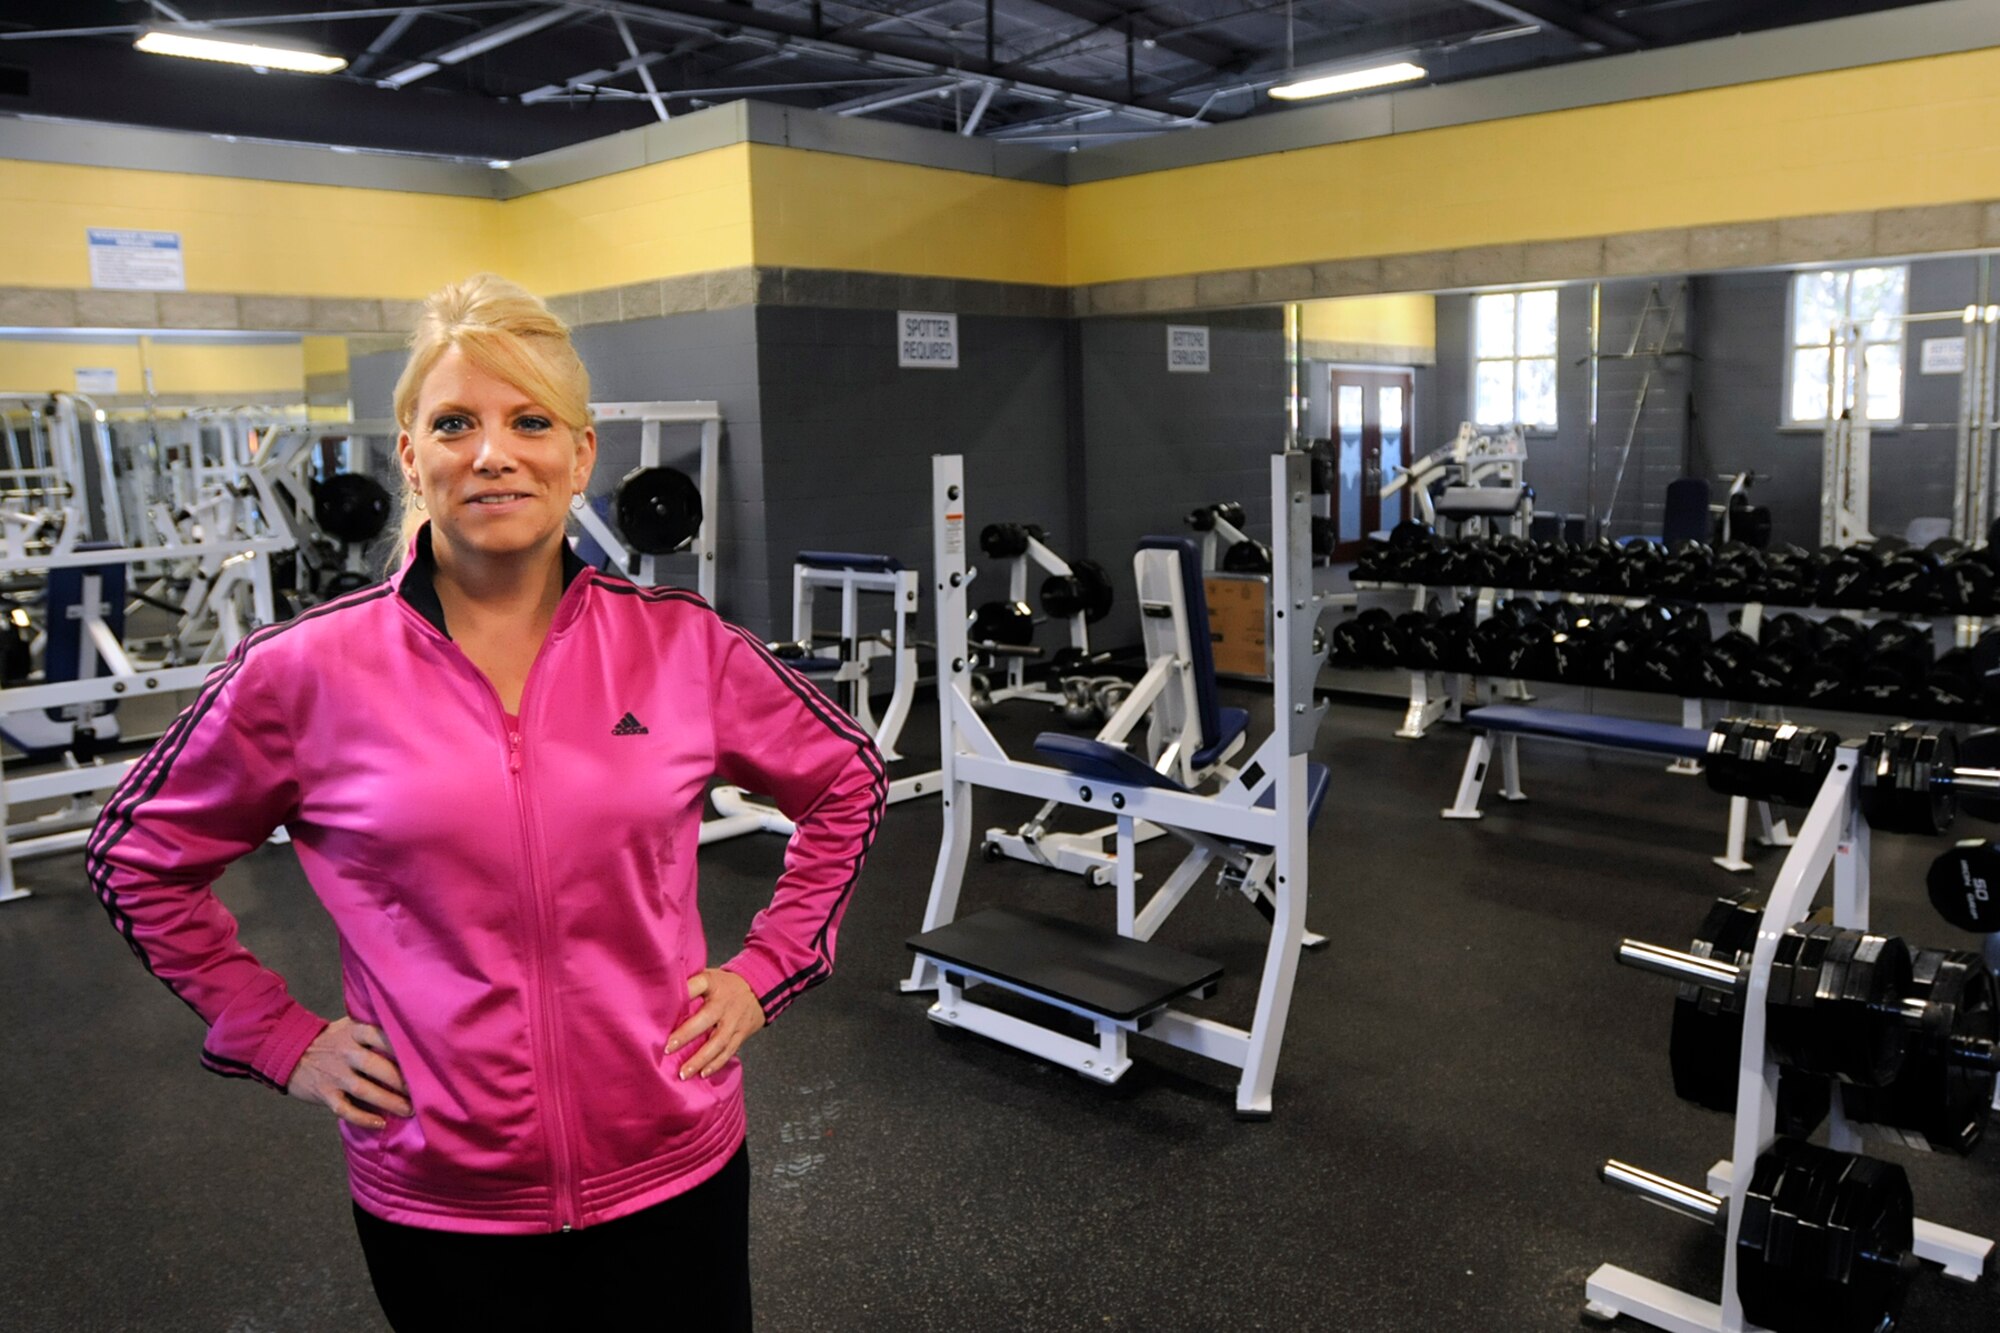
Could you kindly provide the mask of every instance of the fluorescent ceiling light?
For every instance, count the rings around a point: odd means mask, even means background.
[[[1269,89],[1268,96],[1282,100],[1301,100],[1379,87],[1424,78],[1427,71],[1422,67],[1408,61],[1388,64],[1300,79]]]
[[[345,68],[348,62],[345,58],[307,50],[226,39],[198,36],[155,29],[147,31],[136,40],[135,48],[148,53],[209,60],[299,73],[330,74]]]

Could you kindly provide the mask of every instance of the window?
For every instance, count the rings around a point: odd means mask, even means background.
[[[1849,362],[1849,333],[1858,327],[1862,362],[1866,369],[1867,418],[1872,422],[1897,422],[1902,416],[1906,295],[1908,271],[1906,265],[1802,272],[1793,275],[1788,323],[1789,341],[1784,407],[1786,425],[1816,425],[1827,420],[1830,402],[1837,414],[1852,390]]]
[[[1478,296],[1473,299],[1474,356],[1473,415],[1478,425],[1493,427],[1516,425],[1552,429],[1557,425],[1556,391],[1557,293],[1553,288]]]

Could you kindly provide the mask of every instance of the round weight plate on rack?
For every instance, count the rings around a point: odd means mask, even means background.
[[[1951,732],[1905,723],[1871,735],[1864,749],[1858,784],[1859,806],[1870,827],[1879,831],[1932,835],[1948,831],[1957,812],[1953,789],[1947,779],[1957,763],[1957,745]]]
[[[1955,762],[1957,768],[2000,770],[2000,729],[1982,728],[1968,733],[1958,743]],[[1973,789],[1954,783],[1958,808],[1966,814],[1988,822],[2000,822],[2000,792]]]
[[[314,516],[320,528],[328,535],[343,543],[354,544],[372,541],[386,526],[393,504],[388,491],[370,476],[354,473],[339,473],[311,486]]]
[[[618,529],[631,549],[645,555],[664,555],[684,549],[696,538],[704,517],[700,492],[695,482],[684,473],[669,467],[636,468],[621,479],[614,490],[613,511]]]
[[[1823,1148],[1795,1138],[1780,1138],[1758,1157],[1744,1200],[1737,1241],[1738,1291],[1746,1319],[1765,1328],[1790,1333],[1880,1333],[1900,1315],[1908,1283],[1917,1266],[1912,1256],[1915,1207],[1905,1171],[1895,1164]]]
[[[1922,1032],[1899,1077],[1885,1088],[1846,1088],[1842,1108],[1850,1119],[1874,1125],[1912,1148],[1963,1155],[1971,1152],[1981,1138],[1992,1107],[1996,1079],[1993,1072],[1947,1058],[1955,1042],[2000,1040],[2000,1008],[1996,1008],[1995,982],[1982,956],[1974,953],[1923,949],[1913,954],[1910,997],[1926,1003]]]
[[[1898,1076],[1913,1039],[1900,1019],[1900,1001],[1910,988],[1910,952],[1902,939],[1817,923],[1793,925],[1777,944],[1767,997],[1767,1040],[1774,1057],[1783,1067],[1872,1087],[1884,1086]]]

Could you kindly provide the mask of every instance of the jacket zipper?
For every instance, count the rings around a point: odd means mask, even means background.
[[[524,744],[521,729],[509,729],[507,736],[510,774],[525,854],[533,915],[533,955],[541,1020],[535,1037],[546,1072],[542,1090],[547,1099],[550,1130],[552,1185],[556,1198],[556,1220],[561,1231],[569,1232],[577,1222],[581,1211],[574,1197],[574,1166],[568,1126],[567,1101],[555,993],[551,977],[552,904],[543,881],[539,845],[535,836],[526,779],[523,775]],[[523,686],[519,717],[526,719],[531,686],[541,659],[538,655]],[[495,690],[494,698],[504,717],[505,709]]]

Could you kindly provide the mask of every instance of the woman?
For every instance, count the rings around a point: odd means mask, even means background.
[[[885,768],[867,736],[811,687],[689,592],[638,586],[585,568],[563,540],[567,509],[583,500],[595,457],[586,375],[561,322],[518,286],[485,275],[440,291],[428,301],[394,397],[406,504],[405,555],[392,579],[251,635],[113,795],[91,836],[86,866],[101,901],[144,964],[210,1025],[202,1063],[327,1107],[340,1119],[359,1234],[379,1298],[398,1333],[439,1328],[749,1326],[745,1125],[738,1047],[831,969],[835,932],[882,810]],[[341,936],[346,1016],[329,1022],[303,1008],[244,947],[210,884],[281,825]],[[774,895],[733,957],[712,968],[696,905],[695,857],[705,786],[713,776],[770,795],[797,824]]]

